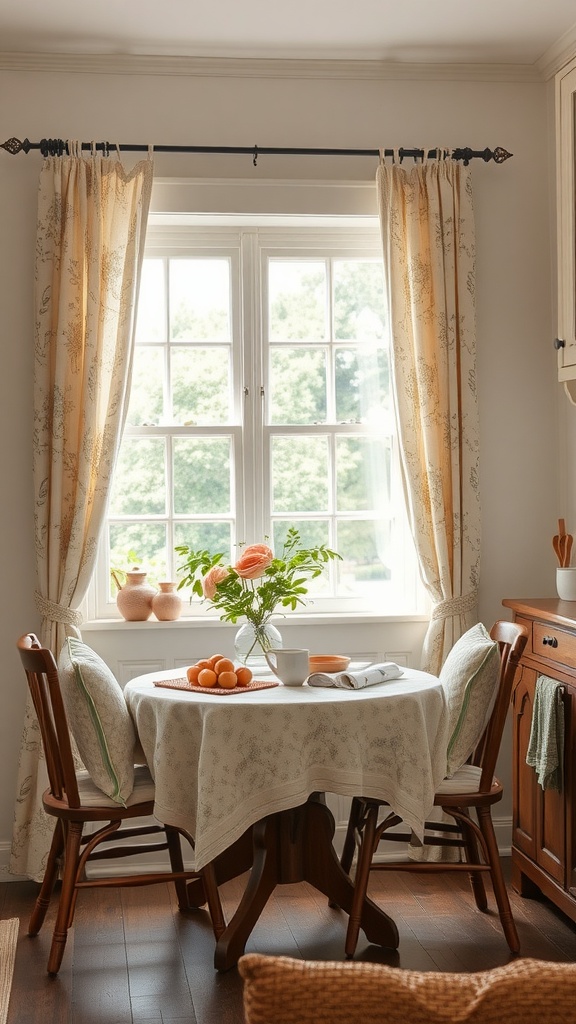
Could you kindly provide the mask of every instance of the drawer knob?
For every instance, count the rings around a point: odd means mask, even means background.
[[[557,649],[558,645],[558,641],[556,637],[552,636],[544,636],[542,640],[543,645],[547,645]]]

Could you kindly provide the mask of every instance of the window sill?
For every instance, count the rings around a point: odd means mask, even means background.
[[[386,614],[365,612],[343,612],[341,613],[321,613],[294,615],[286,618],[274,619],[274,624],[281,629],[283,624],[287,626],[295,625],[302,626],[329,625],[339,624],[346,625],[410,622],[427,622],[430,616],[423,613],[390,615]],[[80,628],[82,632],[109,630],[119,630],[184,629],[190,627],[210,628],[223,627],[236,631],[242,623],[224,623],[219,618],[204,616],[184,616],[174,621],[159,621],[154,618],[143,621],[130,621],[114,618],[83,621]]]

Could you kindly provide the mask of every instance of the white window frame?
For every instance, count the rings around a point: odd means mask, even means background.
[[[266,367],[261,365],[260,307],[266,300],[262,283],[262,260],[272,253],[284,255],[287,247],[292,246],[294,254],[326,256],[326,244],[330,246],[332,256],[344,258],[371,256],[382,259],[382,251],[377,220],[363,211],[361,216],[305,215],[155,214],[151,214],[146,243],[145,256],[201,254],[205,243],[243,264],[251,262],[251,286],[242,274],[240,301],[242,305],[244,334],[237,323],[233,324],[234,346],[241,345],[242,353],[234,353],[244,370],[235,382],[235,405],[238,410],[246,397],[243,390],[248,386],[252,402],[260,400],[260,380],[267,396]],[[378,610],[351,599],[334,598],[314,604],[314,614],[334,617],[365,616],[419,618],[427,614],[429,603],[419,579],[414,558],[411,582],[398,597],[397,607]],[[83,608],[85,619],[94,620],[120,619],[115,605],[105,600],[108,589],[109,573],[102,540],[92,585]],[[249,485],[238,495],[237,516],[238,535],[248,541],[261,539],[264,531],[264,504],[257,509],[254,500],[255,488]],[[252,438],[252,444],[244,444],[244,479],[248,481],[264,473],[265,453],[263,445]],[[191,606],[184,609],[183,618],[197,619],[214,618],[214,611],[195,600]],[[241,424],[235,420],[233,425],[221,429],[203,428],[206,434],[241,432]],[[397,553],[413,547],[405,527]],[[250,521],[254,524],[253,536],[248,536],[244,525]],[[308,235],[305,247],[302,242],[302,226],[307,228]],[[346,196],[346,183],[328,183],[343,189]],[[160,426],[157,433],[165,432]],[[274,183],[285,187],[287,183]]]

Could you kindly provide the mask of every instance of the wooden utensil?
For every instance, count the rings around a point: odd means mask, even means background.
[[[553,537],[553,547],[559,562],[559,566],[563,568],[564,546],[563,538],[565,535],[565,519],[559,519],[559,533]]]
[[[559,562],[560,568],[568,567],[570,564],[573,541],[572,535],[567,533],[564,519],[558,519],[559,533],[553,537],[553,547]]]

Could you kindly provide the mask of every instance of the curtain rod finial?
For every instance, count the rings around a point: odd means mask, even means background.
[[[28,153],[31,147],[28,139],[26,139],[22,142],[14,137],[12,137],[0,145],[0,148],[2,148],[12,155],[16,155],[22,151]]]
[[[496,163],[502,163],[514,155],[509,152],[501,147],[496,147],[493,152],[493,158]]]

